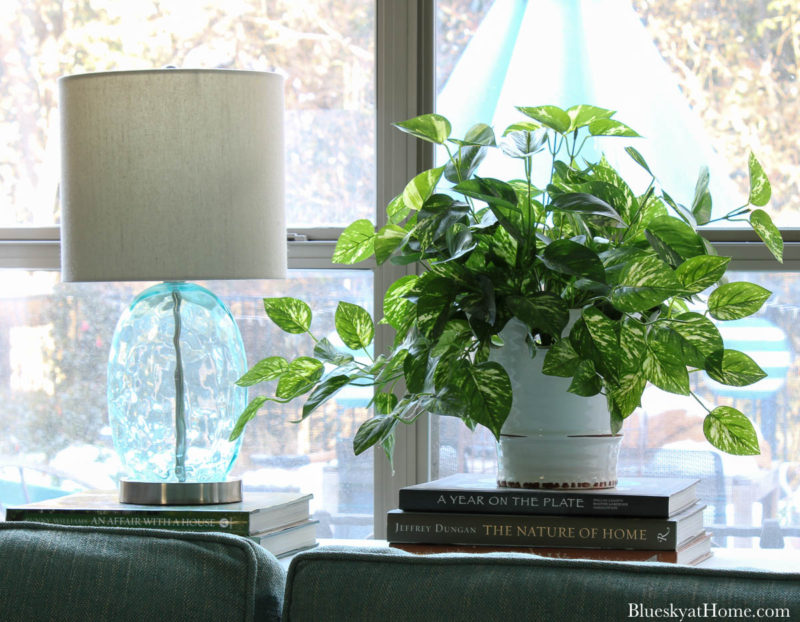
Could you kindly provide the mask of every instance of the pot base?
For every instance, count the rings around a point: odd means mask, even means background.
[[[617,485],[617,479],[606,482],[601,481],[591,482],[519,482],[497,479],[498,486],[512,488],[537,489],[595,489],[612,488]]]
[[[498,465],[497,484],[501,487],[543,489],[594,489],[614,487],[617,483],[616,466],[622,435],[603,435],[569,436],[546,434],[532,436],[502,435],[497,445]]]

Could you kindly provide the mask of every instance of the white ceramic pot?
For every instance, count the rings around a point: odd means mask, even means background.
[[[500,334],[505,346],[494,351],[491,358],[503,365],[509,375],[513,391],[513,400],[510,414],[503,427],[497,447],[498,463],[498,485],[509,487],[538,488],[607,488],[617,485],[616,466],[622,435],[611,433],[609,413],[604,395],[587,398],[567,392],[572,379],[544,375],[541,370],[547,350],[540,349],[532,359],[525,339],[528,330],[522,322],[512,319]]]

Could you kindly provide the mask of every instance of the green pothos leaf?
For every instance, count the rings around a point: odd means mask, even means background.
[[[371,344],[374,336],[374,325],[370,314],[364,309],[357,305],[341,301],[337,307],[335,315],[335,327],[339,336],[346,346],[354,350],[365,348]]]
[[[618,409],[621,418],[628,417],[635,409],[641,405],[641,398],[646,386],[646,378],[641,370],[625,372],[619,377],[618,382],[611,386],[608,391],[608,396],[614,403]]]
[[[374,251],[374,246],[375,232],[373,224],[369,220],[361,219],[353,222],[340,234],[335,247],[332,259],[333,263],[350,264],[357,263],[371,256]]]
[[[303,301],[295,298],[287,297],[277,297],[263,299],[264,308],[269,318],[280,328],[284,331],[291,334],[302,334],[309,330],[312,319],[312,313],[310,307]]]
[[[353,441],[353,448],[355,455],[359,455],[374,445],[383,441],[393,434],[394,429],[398,422],[394,416],[390,415],[378,415],[364,422],[357,431]]]
[[[270,399],[266,396],[258,396],[253,398],[239,417],[228,439],[231,443],[240,437],[243,432],[247,424],[248,423],[255,418],[258,410],[262,407],[264,403]]]
[[[301,395],[311,390],[321,377],[324,371],[324,365],[319,360],[309,357],[298,357],[291,362],[286,370],[279,379],[275,394],[277,398],[284,399],[292,399]]]
[[[395,330],[399,330],[404,325],[406,318],[415,314],[415,304],[405,297],[414,287],[419,277],[416,275],[407,275],[397,280],[387,289],[383,302],[384,318]]]
[[[708,309],[711,316],[719,320],[732,320],[739,319],[749,316],[758,311],[771,294],[769,290],[755,284],[747,282],[734,282],[721,285],[710,294],[708,301]]]
[[[700,255],[691,258],[680,264],[675,271],[675,275],[678,279],[686,293],[695,294],[699,293],[718,282],[723,277],[730,258],[726,257],[707,255]]]
[[[589,124],[589,130],[592,136],[610,136],[633,137],[641,137],[638,133],[624,123],[611,119],[596,119]]]
[[[752,227],[776,259],[782,263],[783,259],[783,241],[779,229],[775,226],[770,217],[764,210],[756,209],[750,215],[750,223]]]
[[[752,152],[749,156],[749,176],[750,184],[749,203],[759,207],[764,206],[769,202],[771,195],[771,186],[767,176],[764,171],[762,166]]]
[[[760,451],[756,432],[751,422],[744,414],[732,407],[726,406],[719,406],[710,412],[705,418],[703,426],[704,433],[708,441],[715,447],[721,450],[734,455],[758,455]]]
[[[374,399],[375,410],[380,414],[389,415],[397,405],[398,399],[396,395],[392,393],[380,392],[375,394]]]
[[[442,144],[449,138],[451,131],[451,125],[448,119],[438,114],[432,113],[418,116],[402,122],[394,124],[394,126],[404,132],[423,140],[437,144]]]
[[[563,134],[569,131],[572,121],[567,112],[556,106],[552,105],[546,105],[534,107],[518,107],[519,111],[542,124]]]
[[[282,357],[278,356],[272,356],[261,360],[252,367],[249,371],[236,381],[237,385],[243,387],[249,387],[261,382],[273,380],[279,377],[282,373],[288,369],[288,361]]]
[[[354,360],[353,355],[348,352],[345,352],[338,349],[326,338],[322,338],[315,344],[314,351],[314,355],[321,360],[334,365],[339,366],[344,365]]]
[[[395,224],[390,223],[379,230],[374,239],[374,249],[376,260],[379,265],[387,261],[397,248],[400,247],[407,234],[403,228]]]
[[[616,288],[612,292],[612,303],[618,310],[628,312],[645,311],[680,292],[683,288],[672,269],[665,263],[656,257],[650,256],[643,256],[633,259],[622,267]]]
[[[581,359],[570,343],[569,339],[561,339],[554,344],[548,349],[543,362],[543,374],[562,377],[572,377]]]
[[[756,362],[745,353],[730,349],[724,349],[710,355],[707,360],[706,371],[710,377],[718,382],[731,386],[746,386],[754,383],[768,376]]]
[[[305,419],[316,409],[332,397],[342,388],[350,383],[350,378],[346,375],[339,374],[327,378],[316,386],[308,398],[303,406],[301,420]]]
[[[406,186],[403,193],[403,204],[407,207],[416,210],[420,210],[423,206],[426,200],[431,196],[443,173],[445,167],[439,167],[422,172],[415,176]]]
[[[588,360],[581,360],[574,372],[573,379],[569,386],[568,391],[573,394],[585,397],[590,397],[599,393],[602,388],[602,382],[598,374],[592,361]]]
[[[453,374],[453,379],[456,384],[467,407],[468,414],[472,420],[490,430],[495,438],[499,438],[501,428],[510,411],[512,400],[512,389],[510,380],[507,373],[500,364],[490,361],[473,365],[469,360],[459,359]]]
[[[682,340],[689,344],[704,357],[709,356],[723,348],[723,341],[718,329],[714,323],[705,316],[695,312],[686,312],[663,322],[671,331],[678,334]],[[704,367],[702,363],[696,367]]]
[[[685,365],[681,364],[675,364],[672,359],[663,360],[659,358],[658,353],[649,347],[643,360],[643,372],[646,378],[654,385],[663,390],[677,394],[686,395],[690,394],[689,376]]]

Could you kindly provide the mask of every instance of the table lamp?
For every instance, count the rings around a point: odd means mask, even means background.
[[[286,240],[284,210],[283,79],[276,74],[249,71],[165,69],[95,73],[67,76],[59,80],[62,171],[61,188],[61,258],[63,282],[126,281],[163,281],[138,295],[117,323],[109,357],[107,387],[109,418],[114,446],[129,474],[120,483],[120,502],[169,505],[235,502],[241,500],[241,481],[227,479],[241,443],[226,440],[247,401],[246,391],[234,383],[248,368],[240,332],[228,308],[212,293],[189,280],[284,278],[286,269]]]

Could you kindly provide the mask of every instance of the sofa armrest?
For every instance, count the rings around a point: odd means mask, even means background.
[[[726,609],[790,608],[789,619],[800,614],[800,574],[756,571],[708,569],[664,564],[552,559],[517,553],[412,555],[395,549],[325,547],[297,555],[290,564],[284,603],[284,622],[387,620],[397,622],[427,620],[599,620],[652,619],[670,616],[662,614],[634,615],[643,608],[665,611],[678,608],[700,608],[711,619],[711,608]]]
[[[193,622],[219,620],[263,621],[280,619],[286,572],[271,554],[247,539],[228,534],[180,532],[154,529],[106,528],[49,525],[26,522],[0,522],[0,619],[7,622],[41,620],[97,620],[122,621],[163,620]]]

